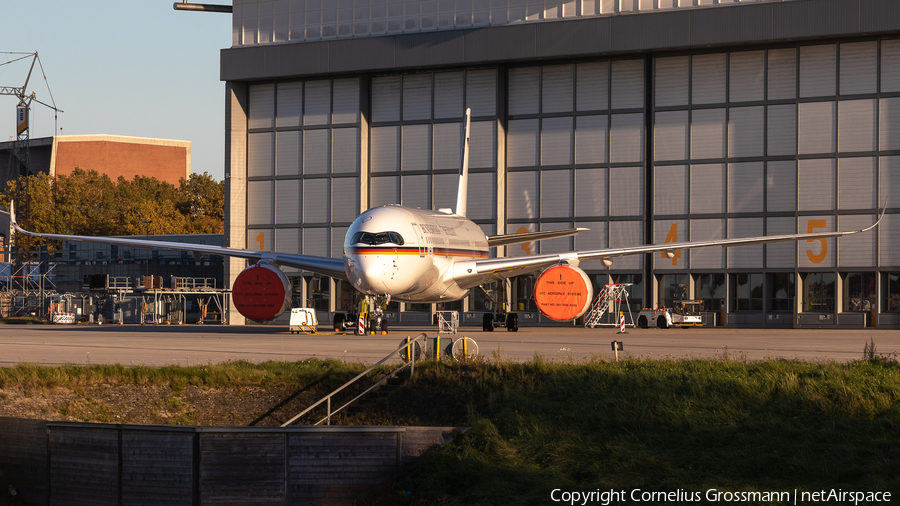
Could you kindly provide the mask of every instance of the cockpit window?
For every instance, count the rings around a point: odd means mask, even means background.
[[[351,244],[356,244],[360,243],[368,245],[377,245],[389,243],[399,245],[403,245],[404,241],[401,235],[396,232],[379,232],[375,233],[367,232],[357,232],[351,239]]]

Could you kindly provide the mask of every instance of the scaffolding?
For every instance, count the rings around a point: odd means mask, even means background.
[[[608,326],[620,326],[618,318],[623,301],[628,314],[628,318],[631,323],[625,325],[633,327],[635,326],[633,318],[628,301],[628,290],[632,283],[623,283],[621,284],[609,284],[605,285],[595,298],[585,319],[585,327]]]

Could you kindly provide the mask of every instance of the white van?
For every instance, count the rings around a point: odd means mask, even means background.
[[[309,308],[292,308],[291,311],[289,326],[290,333],[315,332],[318,324],[315,309]]]

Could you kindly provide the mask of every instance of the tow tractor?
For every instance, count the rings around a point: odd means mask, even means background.
[[[651,323],[655,323],[658,328],[667,328],[671,326],[687,327],[692,326],[702,326],[701,307],[702,300],[677,300],[672,308],[663,307],[654,309],[646,308],[641,310],[638,317],[638,326],[642,328],[648,328]]]

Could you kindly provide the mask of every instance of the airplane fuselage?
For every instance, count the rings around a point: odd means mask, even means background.
[[[343,256],[346,274],[354,288],[367,295],[390,295],[392,300],[417,303],[446,302],[461,299],[467,295],[471,287],[460,286],[454,274],[454,266],[460,263],[488,258],[489,252],[487,237],[479,226],[468,219],[458,215],[393,205],[371,208],[359,216],[350,227],[345,238]]]

